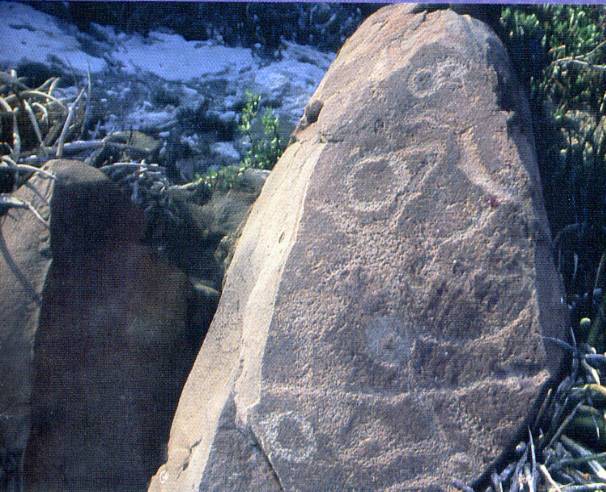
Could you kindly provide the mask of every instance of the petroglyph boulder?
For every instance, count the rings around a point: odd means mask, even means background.
[[[142,490],[162,460],[172,414],[192,356],[186,331],[186,300],[190,289],[183,273],[159,261],[140,240],[143,234],[142,213],[99,171],[76,161],[51,161],[46,168],[57,176],[54,181],[35,176],[16,195],[30,201],[51,224],[48,229],[28,210],[11,210],[0,221],[0,390],[0,459],[0,489],[17,490],[23,481],[27,490]]]
[[[246,223],[231,264],[217,314],[184,389],[172,427],[168,461],[153,478],[151,490],[445,490],[454,477],[471,482],[510,445],[530,414],[545,384],[559,370],[562,354],[540,336],[562,336],[567,325],[561,285],[550,255],[550,235],[543,207],[526,100],[512,73],[506,50],[493,32],[481,22],[448,10],[414,14],[410,5],[384,7],[364,23],[341,50],[310,102],[311,109],[267,182]]]

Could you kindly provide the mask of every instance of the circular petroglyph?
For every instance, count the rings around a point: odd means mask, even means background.
[[[430,96],[443,89],[452,90],[456,88],[463,88],[465,79],[469,70],[462,61],[454,59],[447,59],[430,68],[420,68],[413,70],[408,82],[408,89],[416,98],[422,98]]]
[[[406,361],[410,357],[412,349],[412,341],[408,331],[408,325],[401,320],[392,316],[381,316],[371,319],[367,325],[365,330],[367,351],[374,361],[381,364],[390,366],[399,365]]]
[[[353,208],[362,212],[376,212],[388,210],[399,192],[404,190],[410,179],[410,174],[406,167],[405,162],[395,156],[373,156],[356,162],[352,171],[346,179],[346,186],[351,199],[350,202]]]
[[[435,90],[434,86],[436,82],[434,78],[435,76],[435,72],[428,69],[422,69],[415,71],[411,79],[409,88],[414,95],[418,97],[424,97],[432,94]]]
[[[317,446],[315,438],[313,434],[313,427],[307,420],[291,411],[288,412],[272,414],[260,423],[265,432],[267,443],[271,452],[277,457],[290,462],[299,463],[308,460],[316,451]]]
[[[439,80],[445,83],[462,85],[468,74],[469,70],[462,60],[458,60],[455,58],[449,58],[438,65],[437,72]]]

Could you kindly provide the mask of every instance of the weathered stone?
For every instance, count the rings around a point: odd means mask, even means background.
[[[526,421],[546,382],[559,371],[563,354],[540,335],[563,337],[567,322],[560,281],[550,254],[550,236],[543,206],[527,104],[511,70],[506,50],[492,31],[481,22],[448,10],[414,14],[410,5],[386,7],[368,19],[344,46],[312,98],[319,113],[301,128],[269,178],[246,223],[227,276],[219,308],[183,392],[172,427],[168,460],[153,479],[151,490],[445,490],[454,477],[471,482],[510,445]]]
[[[34,177],[16,195],[29,199],[51,223],[48,230],[29,211],[11,210],[2,220],[2,254],[0,261],[1,316],[0,333],[1,406],[1,446],[19,459],[26,447],[22,469],[27,490],[144,490],[152,473],[162,461],[170,422],[193,350],[188,344],[186,304],[189,288],[184,273],[159,261],[140,240],[143,233],[143,214],[99,171],[76,161],[51,161],[46,168],[57,176],[55,181]]]
[[[26,445],[30,427],[31,406],[32,355],[35,337],[38,328],[43,289],[51,261],[49,230],[27,209],[12,209],[0,217],[0,419],[0,490],[19,490],[19,464]],[[53,189],[51,180],[35,178],[31,180],[36,183],[36,191],[23,187],[14,194],[15,198],[29,201],[44,218],[48,219],[49,209],[47,204]]]
[[[178,208],[179,223],[171,226],[163,241],[163,247],[166,257],[183,269],[195,284],[201,281],[217,290],[221,289],[226,267],[231,259],[235,242],[239,236],[241,227],[252,205],[260,193],[269,171],[248,168],[229,190],[215,190],[209,200],[202,205],[198,205],[190,192],[183,190],[171,190],[171,198]]]

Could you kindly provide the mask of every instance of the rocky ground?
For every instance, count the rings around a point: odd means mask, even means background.
[[[83,138],[102,138],[109,134],[122,131],[139,130],[157,140],[160,164],[164,165],[176,181],[187,181],[212,166],[238,162],[246,151],[248,142],[238,134],[237,127],[247,91],[260,95],[262,107],[271,108],[280,121],[280,134],[286,139],[303,113],[303,108],[334,57],[334,53],[284,40],[269,54],[256,47],[228,47],[220,34],[204,41],[188,40],[166,29],[151,31],[144,35],[137,33],[126,34],[112,27],[91,23],[86,32],[67,22],[23,4],[1,3],[0,14],[7,21],[0,28],[0,45],[12,47],[0,51],[0,69],[13,69],[33,87],[53,76],[61,76],[64,82],[58,93],[64,97],[75,96],[78,86],[86,85],[86,75],[90,71],[92,83],[90,113]]]

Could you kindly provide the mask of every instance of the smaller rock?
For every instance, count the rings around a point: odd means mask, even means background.
[[[12,196],[31,202],[48,226],[27,209],[12,209],[0,219],[0,407],[0,490],[143,490],[151,473],[162,460],[171,417],[194,353],[197,333],[190,333],[186,300],[194,295],[183,272],[156,257],[143,239],[144,215],[101,171],[77,161],[51,160],[44,169],[56,177],[52,181],[36,174]]]
[[[241,158],[240,154],[231,142],[217,142],[210,145],[211,154],[217,159],[219,163],[224,164],[231,164],[239,162]]]
[[[303,130],[309,126],[317,121],[320,113],[323,107],[323,103],[321,100],[315,99],[308,104],[304,109],[304,113],[299,122],[294,132],[295,134]]]
[[[270,170],[256,169],[246,169],[240,179],[239,188],[244,189],[255,192],[256,194],[260,193],[262,188],[270,173]]]
[[[192,327],[192,331],[204,335],[208,328],[216,310],[220,295],[218,291],[203,281],[198,281],[191,279],[193,298],[189,304],[190,314],[190,322]]]
[[[255,169],[247,169],[236,182],[233,188],[226,191],[216,190],[202,206],[192,201],[192,190],[176,189],[171,190],[170,195],[176,205],[181,222],[170,226],[163,241],[165,245],[164,253],[169,260],[184,270],[194,286],[201,284],[220,290],[224,272],[232,255],[234,244],[239,234],[240,227],[247,216],[250,207],[257,198],[270,171]]]
[[[237,117],[237,115],[235,111],[229,110],[227,111],[218,113],[218,118],[222,123],[227,124],[231,124],[235,122]]]
[[[323,102],[316,99],[311,102],[310,104],[305,107],[304,114],[307,120],[308,124],[311,124],[317,121],[321,110],[323,106]]]

